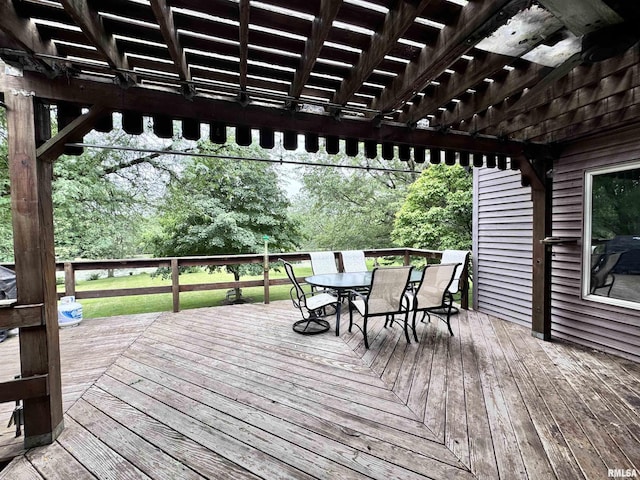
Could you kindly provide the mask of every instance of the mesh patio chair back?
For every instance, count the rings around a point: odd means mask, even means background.
[[[442,307],[446,299],[445,297],[453,282],[455,273],[459,264],[455,263],[430,265],[425,268],[422,280],[415,293],[414,308],[421,309]]]
[[[310,255],[312,270],[314,275],[321,274],[331,274],[338,273],[338,270],[334,253],[329,251],[324,251],[322,252],[312,252],[308,255]]]
[[[291,292],[291,298],[296,308],[306,308],[306,297],[304,291],[295,277],[295,273],[291,264],[287,262],[283,261],[285,271],[289,279],[293,285]]]
[[[370,289],[367,298],[369,316],[391,313],[399,313],[402,309],[404,296],[410,277],[411,267],[387,267],[385,268],[376,268],[372,273],[372,280]]]
[[[464,267],[468,265],[469,259],[471,252],[467,250],[444,250],[441,259],[441,264],[459,264],[459,267],[456,269],[453,280],[448,290],[453,294],[457,293],[460,288],[460,282]]]
[[[367,271],[367,267],[364,252],[361,250],[350,250],[348,251],[341,251],[340,253],[342,258],[343,272],[358,272]]]
[[[302,319],[297,321],[293,325],[293,330],[298,333],[308,335],[322,333],[326,331],[330,328],[329,322],[321,317],[324,316],[326,307],[332,306],[337,309],[339,305],[339,299],[332,293],[327,290],[313,291],[306,294],[297,280],[292,265],[281,259],[288,277],[293,286],[290,291],[290,296],[294,307],[298,309],[302,315]]]
[[[450,335],[453,335],[450,320],[452,309],[453,296],[451,292],[451,285],[454,280],[456,272],[460,265],[459,263],[451,263],[443,264],[429,265],[424,270],[422,279],[416,291],[409,294],[409,299],[413,312],[412,329],[415,340],[417,341],[416,324],[416,318],[418,310],[423,312],[422,322],[429,312],[435,313],[438,316],[445,315],[442,319],[447,325]]]

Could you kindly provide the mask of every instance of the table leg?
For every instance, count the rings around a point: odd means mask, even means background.
[[[338,303],[336,309],[336,326],[335,328],[336,336],[339,336],[340,322],[342,303],[343,296],[343,292],[339,289],[337,292],[338,299]]]

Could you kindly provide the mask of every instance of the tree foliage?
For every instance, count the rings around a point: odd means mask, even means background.
[[[470,249],[472,238],[472,175],[460,166],[430,165],[411,187],[404,203],[397,213],[392,234],[394,241],[400,246],[438,250],[449,249]]]
[[[596,239],[610,239],[620,235],[638,235],[640,231],[640,168],[624,171],[598,175],[594,176],[592,191],[592,237]]]
[[[154,212],[156,200],[163,195],[165,185],[176,167],[174,158],[156,153],[144,154],[135,151],[103,150],[87,150],[80,156],[62,156],[55,162],[53,189],[56,254],[60,259],[85,258],[122,258],[142,253],[141,237],[148,217]],[[109,145],[117,145],[132,148],[150,142],[148,136],[130,136],[118,129],[106,135],[101,135],[98,142]],[[164,149],[170,153],[174,147],[170,145]]]
[[[278,178],[272,166],[266,163],[229,160],[225,159],[193,157],[180,174],[170,182],[165,200],[161,203],[157,229],[148,239],[153,253],[158,256],[169,256],[242,254],[262,252],[264,235],[269,236],[270,251],[281,251],[296,248],[299,240],[298,230],[287,214],[289,202],[278,184]],[[198,149],[203,153],[215,153],[236,156],[255,157],[265,154],[256,148],[244,148],[233,145],[225,146],[223,150],[208,142],[202,142]],[[230,270],[238,280],[242,271],[230,266]]]
[[[298,205],[296,209],[300,224],[304,226],[306,241],[305,248],[309,250],[329,250],[382,248],[391,246],[391,231],[395,214],[402,202],[409,186],[418,174],[387,171],[318,167],[305,167],[302,178],[303,188],[296,201]],[[324,154],[315,154],[313,158],[305,157],[309,162],[377,167],[402,170],[411,169],[412,165],[398,161],[369,160],[360,156],[352,158],[341,155],[331,156]]]

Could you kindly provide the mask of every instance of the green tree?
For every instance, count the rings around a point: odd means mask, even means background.
[[[77,257],[94,259],[101,258],[122,258],[142,253],[142,236],[149,216],[155,212],[155,202],[163,195],[165,186],[176,167],[175,162],[170,156],[157,153],[139,155],[137,151],[101,150],[89,149],[79,156],[62,156],[55,161],[53,189],[56,254],[61,259],[71,259]],[[147,136],[134,137],[117,129],[108,134],[100,136],[96,143],[131,147],[151,141]],[[164,149],[170,154],[172,147]]]
[[[299,237],[297,227],[288,216],[289,201],[279,187],[276,173],[272,166],[266,163],[194,157],[170,184],[165,199],[161,205],[157,231],[149,237],[150,248],[156,256],[212,255],[257,253],[262,251],[264,234],[268,237],[271,251],[280,251],[297,248]],[[232,156],[257,157],[264,154],[262,150],[228,145],[222,150],[208,142],[204,142],[199,145],[201,153],[214,153]],[[230,265],[227,269],[233,274],[236,281],[248,270]],[[236,297],[241,297],[238,290]]]
[[[391,246],[391,232],[395,213],[402,203],[408,188],[418,174],[391,171],[392,169],[409,171],[415,166],[406,162],[394,161],[369,160],[361,156],[352,158],[342,155],[315,154],[306,156],[308,161],[317,163],[385,168],[390,171],[320,167],[306,167],[302,178],[303,188],[296,201],[296,217],[303,227],[306,239],[305,249],[311,250],[322,249],[334,250],[351,249],[384,248]]]
[[[430,165],[410,188],[405,201],[396,216],[392,234],[394,240],[398,245],[416,248],[423,248],[439,250],[448,249],[470,249],[472,238],[472,175],[461,166]]]

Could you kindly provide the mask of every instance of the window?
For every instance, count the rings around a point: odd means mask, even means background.
[[[640,309],[640,162],[590,171],[585,173],[584,244],[583,279],[583,297],[595,301],[632,308]]]

